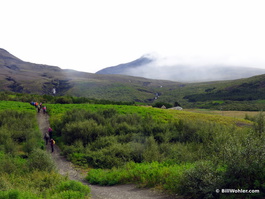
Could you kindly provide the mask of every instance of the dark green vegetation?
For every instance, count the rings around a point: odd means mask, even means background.
[[[123,101],[133,103],[145,103],[151,105],[155,103],[171,104],[172,106],[176,101],[184,108],[202,108],[222,110],[246,110],[254,111],[264,110],[265,106],[264,97],[264,83],[265,75],[262,75],[249,78],[230,81],[195,83],[182,83],[170,81],[156,80],[137,77],[118,75],[104,75],[87,73],[70,70],[63,70],[58,67],[36,64],[25,62],[8,53],[8,52],[0,48],[0,91],[10,91],[22,93],[39,94],[50,98],[57,103],[74,103],[73,98],[78,99],[80,103],[85,97],[90,99],[114,101],[118,102]],[[56,89],[56,95],[59,99],[54,100],[51,96],[53,87]],[[72,97],[64,97],[66,96],[74,96]]]
[[[40,95],[35,94],[31,94],[17,93],[9,91],[3,91],[5,92],[0,92],[0,100],[5,101],[12,101],[27,102],[31,102],[31,101],[35,102],[39,102],[53,104],[80,104],[84,103],[97,104],[106,104],[125,105],[129,105],[136,104],[133,102],[127,102],[115,101],[100,99],[96,99],[83,97],[63,96]]]
[[[214,84],[203,91],[204,92],[190,94],[185,96],[184,99],[186,99],[190,102],[198,105],[205,108],[216,108],[221,107],[227,110],[264,110],[265,106],[264,100],[265,98],[265,75],[256,76],[251,78],[238,80],[233,81],[225,83],[225,82],[218,84]]]
[[[68,105],[50,105],[52,126],[55,130],[56,138],[67,158],[76,164],[85,167],[94,167],[88,173],[87,180],[91,183],[106,185],[129,183],[136,183],[148,187],[155,187],[192,198],[216,198],[253,197],[264,196],[265,166],[264,145],[265,137],[264,114],[251,119],[255,122],[214,115],[191,113],[183,111],[163,110],[149,107],[102,105]],[[259,190],[260,194],[217,194],[216,189],[255,189]]]
[[[87,198],[90,191],[88,187],[78,182],[68,180],[67,178],[60,175],[56,172],[55,167],[50,155],[43,150],[44,144],[41,133],[39,132],[35,115],[36,115],[35,109],[27,103],[15,102],[10,102],[0,101],[0,198],[5,199],[9,198],[16,199],[40,199],[44,198],[61,199],[74,199]]]

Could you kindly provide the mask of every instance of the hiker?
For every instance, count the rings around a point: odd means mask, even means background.
[[[51,139],[50,138],[51,151],[52,152],[54,152],[54,148],[55,140]]]
[[[49,137],[52,138],[52,132],[53,130],[50,126],[48,129]]]
[[[47,109],[45,105],[43,108],[43,114],[45,114]]]
[[[37,106],[38,112],[39,113],[41,109],[40,105]]]
[[[44,136],[44,138],[46,141],[46,146],[48,144],[50,136],[49,135],[47,131]]]

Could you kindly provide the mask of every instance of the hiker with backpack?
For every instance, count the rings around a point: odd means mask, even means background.
[[[40,105],[37,106],[38,112],[39,113],[41,109]]]
[[[48,132],[46,132],[44,136],[45,142],[46,140],[46,146],[48,144],[49,140],[50,137]]]
[[[55,152],[54,151],[55,140],[54,139],[50,139],[51,151],[51,152]]]

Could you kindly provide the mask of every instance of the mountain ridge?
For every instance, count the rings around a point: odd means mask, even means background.
[[[116,66],[113,66],[105,68],[96,72],[96,74],[116,74],[127,75],[131,75],[128,73],[126,73],[126,70],[134,68],[137,68],[150,63],[154,60],[146,56],[143,56],[138,59],[135,60],[128,63],[120,64]]]
[[[133,61],[115,66],[107,67],[95,73],[98,74],[118,74],[149,78],[150,79],[161,79],[186,83],[191,82],[221,81],[224,80],[232,80],[249,77],[257,75],[265,74],[265,69],[256,68],[239,66],[214,65],[202,66],[201,67],[197,66],[176,64],[168,63],[166,58],[162,59],[152,58],[148,58],[143,56]]]

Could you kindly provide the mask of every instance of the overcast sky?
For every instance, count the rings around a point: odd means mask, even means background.
[[[132,61],[148,53],[154,53],[160,57],[169,57],[170,63],[199,65],[216,64],[249,66],[265,68],[265,27],[264,23],[265,17],[265,2],[261,0],[168,0],[49,0],[42,1],[38,0],[0,0],[1,11],[0,48],[4,48],[12,54],[25,61],[56,66],[93,73],[103,68]]]

